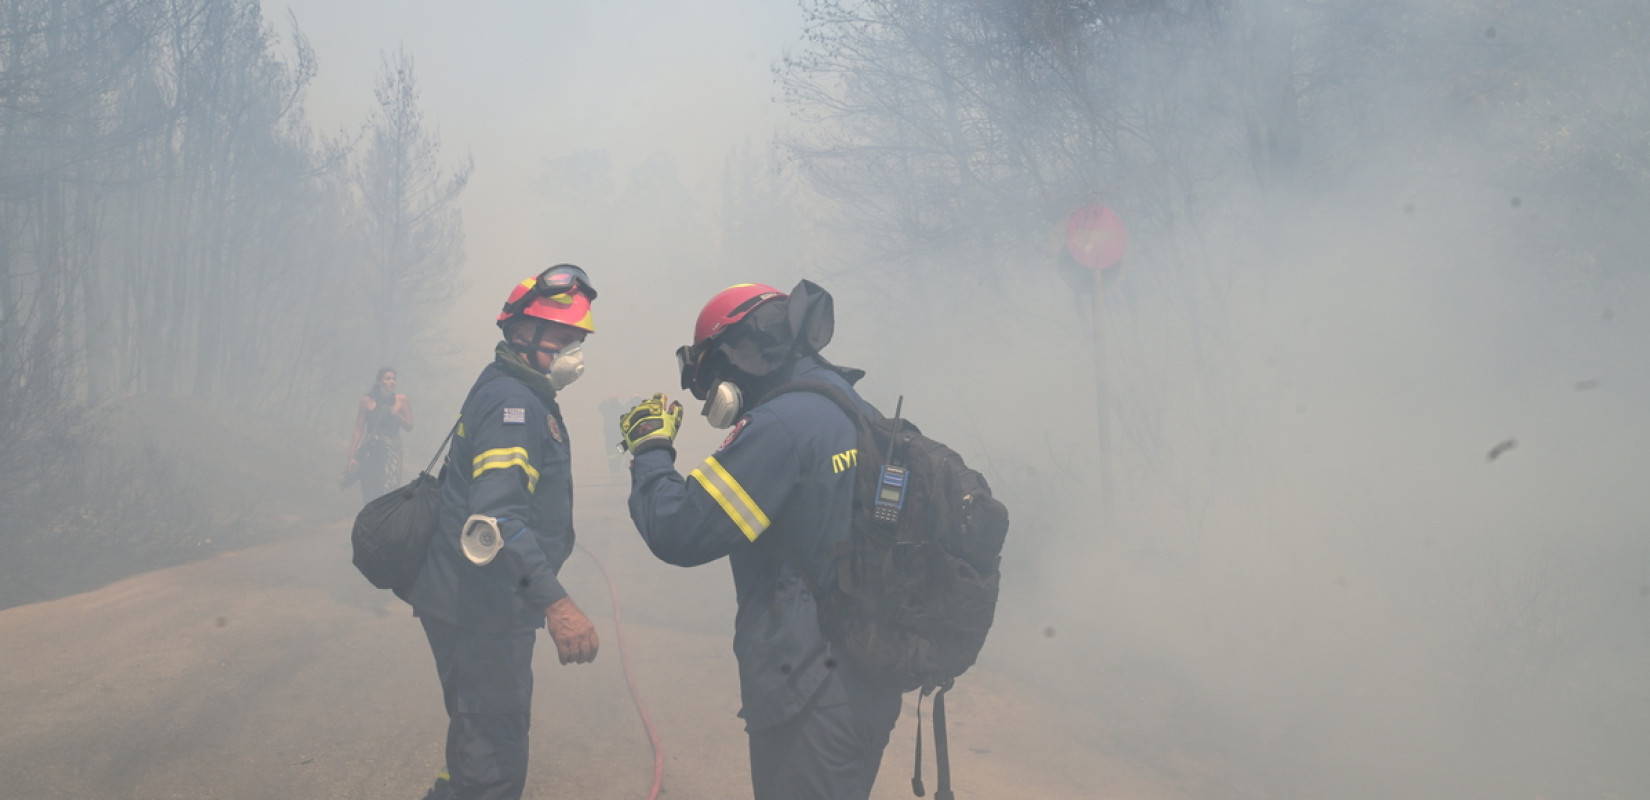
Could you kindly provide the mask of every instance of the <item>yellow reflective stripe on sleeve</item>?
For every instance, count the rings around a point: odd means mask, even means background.
[[[520,466],[528,476],[528,492],[535,492],[540,473],[529,463],[527,451],[521,447],[490,449],[478,455],[473,460],[474,471],[472,478],[479,478],[485,471]]]
[[[761,529],[765,529],[771,524],[769,519],[737,480],[713,457],[709,457],[706,462],[727,484],[735,493],[739,500],[743,502],[753,514]]]
[[[743,509],[737,505],[737,498],[731,496],[731,492],[718,485],[718,480],[698,468],[689,474],[698,481],[750,541],[755,541],[762,531],[753,525],[753,521],[745,514]]]
[[[690,473],[716,501],[749,540],[754,541],[771,525],[770,520],[739,483],[713,456],[706,459],[702,467]]]

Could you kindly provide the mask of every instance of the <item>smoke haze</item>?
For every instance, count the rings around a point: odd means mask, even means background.
[[[262,11],[284,43],[305,35],[317,67],[303,107],[319,134],[356,141],[381,67],[401,51],[415,64],[421,110],[448,169],[475,160],[461,195],[463,287],[417,320],[432,345],[396,357],[423,419],[406,452],[432,452],[498,335],[490,320],[514,283],[560,261],[586,266],[600,291],[584,377],[563,395],[580,486],[609,482],[599,402],[666,391],[690,407],[677,465],[686,470],[720,441],[678,386],[673,357],[705,299],[732,283],[816,281],[835,295],[834,363],[867,369],[860,391],[887,414],[903,396],[904,413],[983,472],[1012,514],[998,620],[979,667],[1023,682],[1076,717],[1084,739],[1141,763],[1195,798],[1632,797],[1650,793],[1650,492],[1650,271],[1650,12],[1636,2],[1353,0],[1152,3],[896,0],[841,5],[825,2],[498,2],[263,0]],[[674,607],[626,614],[701,632],[732,632],[732,585],[720,567],[685,575],[645,565],[685,594]],[[1092,202],[1111,205],[1130,228],[1129,254],[1099,282],[1063,250],[1066,215]],[[317,383],[341,430],[366,377]],[[1104,337],[1105,405],[1097,403],[1096,331]],[[903,781],[903,764],[884,763],[881,784]]]

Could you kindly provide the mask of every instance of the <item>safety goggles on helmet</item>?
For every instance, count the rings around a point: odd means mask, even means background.
[[[500,317],[513,316],[522,312],[535,300],[544,297],[555,297],[573,292],[575,288],[589,300],[596,300],[597,294],[586,272],[580,267],[569,264],[560,264],[547,269],[536,278],[531,290],[505,304]]]
[[[711,388],[712,378],[707,374],[702,376],[700,367],[708,350],[706,346],[682,345],[676,352],[681,379],[681,388],[690,391],[696,399],[704,399]]]
[[[711,350],[711,346],[702,344],[698,346],[681,346],[676,353],[682,378],[682,388],[690,391],[695,398],[707,402],[702,412],[712,426],[719,429],[730,427],[742,412],[743,394],[737,385],[714,375],[712,370],[700,370],[701,364]]]

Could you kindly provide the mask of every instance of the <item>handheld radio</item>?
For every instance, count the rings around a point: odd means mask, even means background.
[[[897,523],[899,514],[903,507],[908,474],[904,468],[893,464],[893,454],[895,442],[898,438],[900,413],[903,405],[903,395],[901,395],[896,406],[894,433],[890,438],[888,453],[881,469],[875,503],[873,510],[873,517],[876,521],[889,524]]]

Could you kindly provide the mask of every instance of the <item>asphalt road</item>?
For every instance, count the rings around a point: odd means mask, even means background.
[[[347,526],[342,522],[270,544],[123,580],[85,594],[0,612],[0,798],[170,798],[243,800],[420,799],[440,764],[445,719],[426,643],[407,606],[364,582],[349,563]],[[633,670],[666,752],[663,798],[748,798],[746,739],[740,722],[731,646],[732,582],[724,564],[683,571],[650,560],[623,518],[622,488],[581,494],[580,540],[605,560],[621,592]],[[603,651],[592,665],[561,667],[546,636],[538,641],[529,798],[645,799],[652,777],[652,754],[625,687],[606,585],[586,557],[576,553],[562,574],[577,601],[597,623]],[[949,702],[954,787],[958,798],[1176,798],[1185,794],[1175,786],[1082,740],[1074,721],[1013,680],[975,669],[960,681]],[[875,798],[909,798],[915,706],[910,698],[883,763]],[[931,749],[924,758],[933,787]]]

